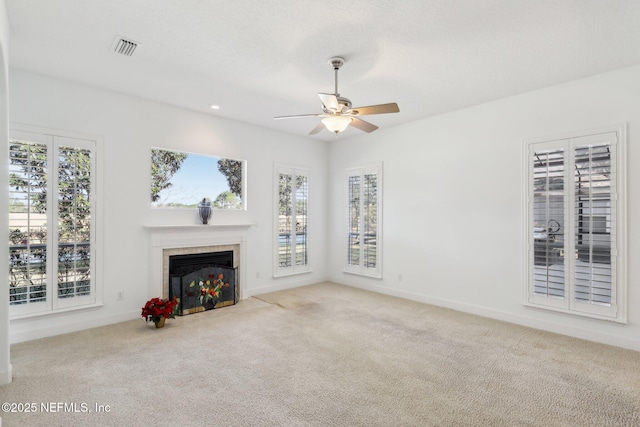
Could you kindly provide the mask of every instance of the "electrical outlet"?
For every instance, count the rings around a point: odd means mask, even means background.
[[[117,300],[124,300],[124,295],[123,291],[118,291],[117,294]]]
[[[260,279],[260,273],[258,272],[256,272],[256,279]]]
[[[398,273],[398,281],[402,281],[403,280],[403,276],[401,272],[399,275]]]

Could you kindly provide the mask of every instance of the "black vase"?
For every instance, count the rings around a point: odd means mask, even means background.
[[[205,310],[209,310],[214,309],[216,303],[216,299],[215,298],[207,299],[205,298],[202,303],[202,305]]]
[[[198,214],[203,224],[208,224],[208,222],[212,214],[212,211],[211,202],[209,201],[205,198],[203,198],[201,202],[198,205]]]

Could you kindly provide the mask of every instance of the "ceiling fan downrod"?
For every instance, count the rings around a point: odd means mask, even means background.
[[[334,95],[339,98],[338,85],[338,71],[345,62],[344,58],[340,57],[333,57],[328,60],[329,64],[333,67],[335,76],[335,88]]]

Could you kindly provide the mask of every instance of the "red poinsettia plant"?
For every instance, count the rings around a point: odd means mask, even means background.
[[[175,318],[173,311],[177,303],[175,296],[172,300],[157,298],[153,298],[147,302],[143,308],[141,314],[143,318],[147,321],[151,321],[155,322],[159,321],[161,317],[168,318]]]

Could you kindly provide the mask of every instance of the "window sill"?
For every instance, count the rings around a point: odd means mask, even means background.
[[[378,272],[357,271],[356,270],[344,269],[343,272],[344,273],[360,276],[372,278],[380,280],[382,279],[382,274]]]
[[[273,274],[273,278],[279,278],[293,276],[307,274],[311,273],[313,271],[310,269],[307,270],[286,272],[275,273]]]
[[[36,318],[50,316],[67,313],[93,309],[105,306],[102,302],[94,303],[94,304],[70,307],[60,309],[29,313],[18,314],[14,315],[10,315],[10,321],[16,320]]]
[[[612,317],[593,313],[589,313],[571,310],[539,304],[532,303],[528,302],[523,302],[524,306],[529,308],[555,312],[569,315],[598,320],[602,320],[606,321],[620,324],[624,325],[628,324],[628,320],[625,318]]]

